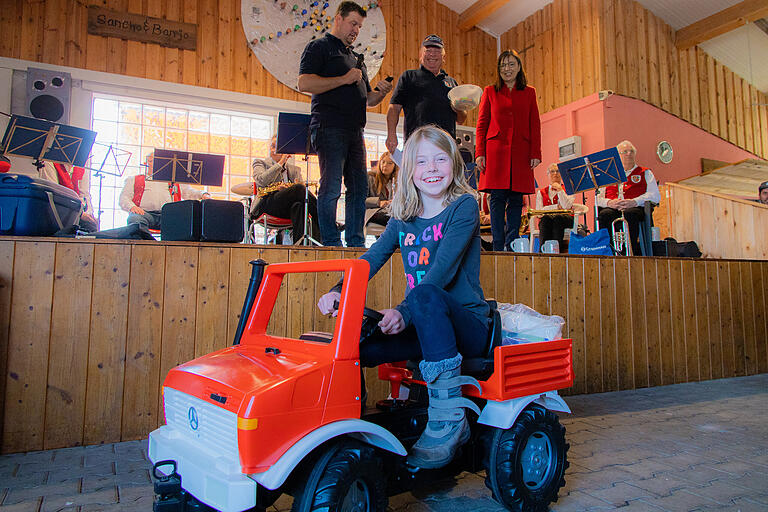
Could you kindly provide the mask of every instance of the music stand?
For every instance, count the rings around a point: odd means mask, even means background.
[[[280,112],[278,116],[278,130],[275,150],[277,154],[294,154],[303,155],[306,166],[304,209],[304,233],[298,242],[306,246],[312,243],[321,247],[323,245],[308,234],[309,222],[309,214],[308,210],[309,198],[309,155],[316,153],[312,147],[309,128],[311,115],[305,114]]]
[[[111,144],[103,144],[95,141],[93,154],[91,156],[91,167],[85,167],[88,169],[94,171],[94,177],[99,178],[99,198],[98,213],[97,217],[100,222],[100,217],[103,212],[102,207],[102,191],[104,175],[108,175],[116,177],[122,177],[131,157],[132,153],[118,148]],[[95,165],[94,158],[97,152],[96,149],[97,145],[100,148],[105,147],[104,156],[97,168]]]
[[[44,166],[43,160],[80,167],[84,167],[96,138],[96,132],[72,126],[55,123],[45,120],[23,116],[13,115],[8,125],[2,141],[2,154],[18,156],[34,159],[34,163],[38,170]]]

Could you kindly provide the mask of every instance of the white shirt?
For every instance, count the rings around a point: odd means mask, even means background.
[[[133,201],[134,193],[134,185],[135,177],[131,176],[126,179],[125,184],[119,198],[119,204],[122,209],[129,212],[133,206],[138,206],[146,211],[160,211],[163,205],[172,201],[172,197],[169,190],[169,184],[166,182],[158,182],[147,179],[145,182],[145,189],[139,205],[135,205]],[[203,191],[195,190],[191,186],[184,184],[179,184],[181,192],[182,199],[201,199],[203,195]]]
[[[546,188],[550,200],[552,204],[545,206],[543,204],[543,198],[541,194],[541,190],[537,190],[536,197],[536,210],[571,209],[574,201],[573,197],[566,194],[563,188],[559,191],[555,193],[549,184]]]
[[[659,204],[661,200],[660,193],[654,174],[649,168],[644,173],[644,177],[646,181],[646,192],[638,197],[634,198],[638,207],[643,207],[645,203],[649,201],[654,203]],[[608,200],[605,196],[605,188],[601,188],[596,198],[596,203],[598,207],[607,207]],[[627,176],[633,172],[638,167],[637,165],[630,170],[625,172]]]

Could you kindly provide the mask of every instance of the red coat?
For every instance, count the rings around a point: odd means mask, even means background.
[[[488,86],[484,90],[480,104],[479,114],[476,131],[476,156],[486,156],[486,171],[480,174],[479,190],[504,189],[530,194],[535,191],[533,170],[530,165],[530,159],[541,159],[541,137],[540,120],[535,89],[529,85],[523,90],[515,89],[511,91],[505,86],[498,93],[493,86]]]

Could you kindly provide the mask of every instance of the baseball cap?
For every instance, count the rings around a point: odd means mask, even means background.
[[[759,185],[758,190],[760,192],[765,189],[768,189],[768,181],[765,181]]]
[[[421,46],[428,47],[435,47],[444,48],[444,46],[442,38],[435,34],[431,34],[426,37],[423,42]]]

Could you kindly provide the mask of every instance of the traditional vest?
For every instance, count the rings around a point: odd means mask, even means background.
[[[555,195],[555,199],[550,199],[549,194],[549,186],[542,188],[539,191],[542,197],[543,202],[543,206],[558,205],[557,199],[557,195]]]
[[[627,181],[622,184],[624,199],[634,199],[644,194],[647,190],[647,183],[644,176],[645,171],[649,169],[637,165],[636,167],[627,177]],[[605,188],[605,197],[610,200],[618,198],[618,185],[611,185]]]
[[[144,175],[136,175],[134,178],[134,189],[133,202],[136,206],[140,206],[141,200],[146,187],[146,180]],[[172,201],[176,202],[181,200],[181,192],[179,184],[169,184],[169,192],[172,198]]]
[[[80,167],[73,167],[71,177],[69,174],[65,166],[60,163],[53,163],[54,167],[57,173],[58,183],[74,191],[78,194],[80,194],[79,185],[80,180],[84,177],[84,168]]]

